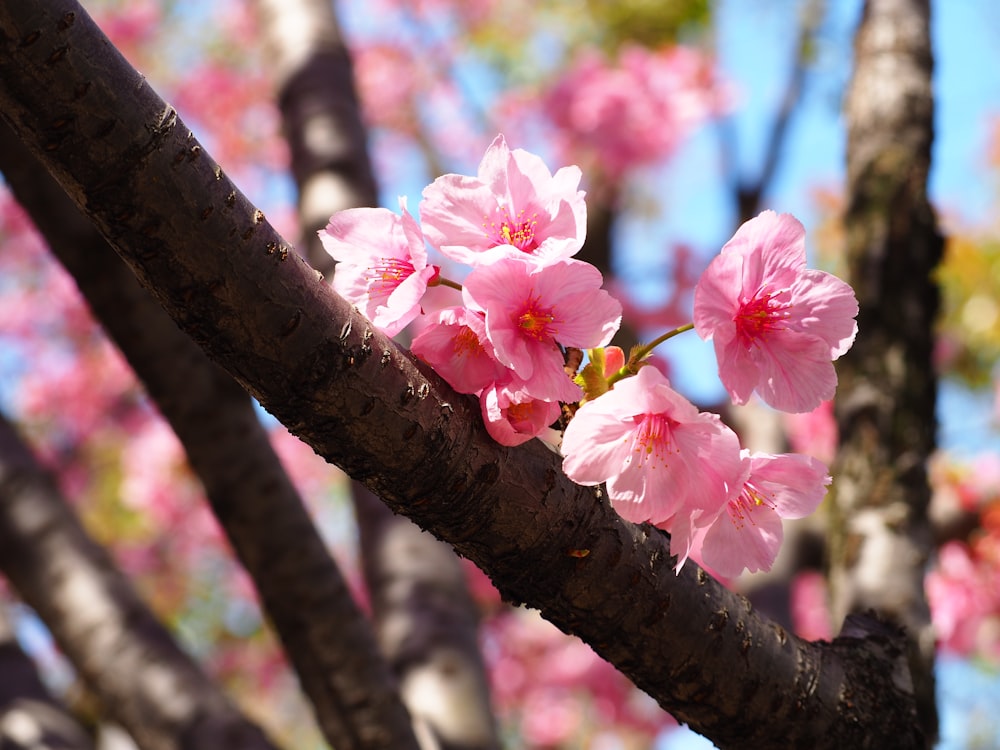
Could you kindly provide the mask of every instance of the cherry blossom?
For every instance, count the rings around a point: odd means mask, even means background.
[[[513,374],[504,382],[493,383],[481,392],[480,399],[482,413],[487,430],[498,443],[509,446],[519,445],[539,435],[559,418],[561,409],[558,402],[540,400],[532,397],[526,392],[524,383]]]
[[[497,361],[492,352],[492,346],[487,339],[483,314],[463,307],[450,307],[439,311],[427,322],[426,326],[413,340],[410,351],[429,364],[459,393],[477,394],[495,382],[506,378],[507,369]]]
[[[834,396],[837,380],[832,362],[849,349],[857,332],[858,303],[850,286],[829,273],[805,268],[804,228],[793,216],[766,211],[743,224],[705,271],[695,288],[694,325],[701,339],[713,340],[719,365],[719,376],[735,404],[747,403],[754,389],[771,407],[790,412],[808,412]]]
[[[396,335],[420,313],[420,302],[429,282],[438,274],[439,268],[427,265],[427,253],[420,228],[407,210],[405,200],[400,198],[401,216],[383,208],[354,208],[337,213],[319,234],[323,247],[338,263],[334,273],[333,286],[338,293],[359,307],[375,326],[390,336]]]
[[[666,378],[653,366],[645,366],[633,377],[622,380],[611,391],[581,406],[563,434],[563,469],[572,481],[585,485],[605,483],[613,505],[624,518],[636,522],[649,521],[670,531],[675,517],[711,520],[742,486],[743,472],[738,437],[715,415],[702,412],[671,388]]]
[[[539,156],[519,149],[510,150],[503,135],[498,135],[487,150],[479,166],[477,177],[450,174],[440,177],[424,189],[420,208],[421,222],[428,241],[448,257],[465,264],[477,265],[492,259],[482,255],[493,248],[504,247],[505,251],[543,258],[572,257],[582,246],[586,231],[586,209],[583,192],[578,189],[581,173],[577,166],[563,167],[553,175]]]
[[[732,497],[710,524],[696,526],[693,539],[685,538],[686,526],[677,528],[672,539],[672,550],[680,555],[678,567],[684,562],[682,550],[687,551],[708,569],[721,578],[734,578],[745,569],[751,572],[770,570],[780,548],[783,537],[782,519],[801,518],[811,514],[820,503],[831,480],[825,465],[813,458],[796,454],[752,454],[743,449],[742,454],[746,477],[740,491]]]
[[[557,128],[556,139],[566,157],[597,166],[609,179],[620,180],[630,170],[653,163],[670,155],[688,134],[712,116],[727,109],[732,96],[716,82],[711,60],[692,48],[676,47],[655,51],[635,45],[625,45],[616,60],[607,60],[595,52],[585,52],[542,98],[542,109]]]
[[[486,334],[493,347],[496,359],[515,372],[524,382],[528,395],[541,400],[571,402],[581,399],[582,391],[567,377],[560,345],[584,349],[606,345],[620,326],[621,305],[600,287],[603,280],[600,272],[589,264],[571,259],[560,259],[550,263],[540,264],[527,257],[505,257],[474,269],[463,284],[463,297],[468,307],[485,313]]]

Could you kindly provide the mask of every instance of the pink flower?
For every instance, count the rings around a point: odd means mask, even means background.
[[[525,257],[507,257],[474,269],[465,280],[463,294],[467,307],[484,312],[486,333],[497,360],[517,374],[532,397],[548,401],[572,402],[581,399],[581,389],[571,381],[563,368],[564,360],[559,345],[584,349],[606,345],[617,330],[621,319],[621,305],[600,287],[603,279],[599,271],[589,264],[571,259],[561,259],[543,265]]]
[[[594,53],[585,53],[577,59],[551,89],[541,95],[541,109],[557,128],[556,140],[567,155],[596,164],[606,176],[618,181],[629,171],[664,158],[673,152],[686,136],[713,115],[725,111],[732,96],[718,81],[711,61],[696,50],[680,46],[654,51],[635,45],[625,45],[616,60],[609,61]],[[540,106],[536,96],[533,107]]]
[[[745,404],[755,389],[770,406],[788,412],[808,412],[834,396],[837,380],[832,362],[849,349],[857,332],[858,303],[851,287],[831,274],[805,268],[804,228],[793,216],[766,211],[742,225],[703,274],[695,289],[694,327],[703,340],[713,339],[721,378],[734,403]]]
[[[427,266],[427,252],[420,229],[406,209],[405,200],[400,199],[401,217],[383,208],[357,208],[345,210],[334,215],[325,229],[318,232],[325,250],[338,262],[332,285],[337,292],[357,306],[375,326],[390,336],[397,334],[420,313],[420,302],[428,284],[440,271],[436,266]]]
[[[582,246],[586,230],[586,209],[583,192],[578,190],[582,172],[575,166],[561,168],[553,176],[540,157],[519,149],[510,152],[503,136],[499,135],[488,148],[479,166],[477,177],[452,174],[442,176],[424,190],[420,210],[421,220],[427,240],[449,257],[462,263],[476,265],[484,261],[483,253],[493,248],[504,247],[506,252],[521,253],[542,258],[572,257]]]
[[[505,378],[507,368],[500,364],[492,354],[493,348],[486,336],[484,315],[462,307],[454,307],[440,310],[413,340],[410,351],[429,364],[459,393],[478,393],[494,382]]]
[[[525,391],[522,382],[515,376],[506,382],[492,384],[480,394],[480,403],[485,425],[492,438],[502,445],[515,446],[525,442],[539,435],[559,418],[562,409],[558,402],[544,401],[530,397]]]
[[[684,529],[678,529],[672,538],[672,550],[679,553],[684,547],[708,569],[724,578],[735,578],[745,569],[751,572],[770,570],[783,540],[782,518],[802,518],[812,513],[819,505],[831,480],[825,465],[813,458],[796,454],[750,454],[745,450],[741,452],[746,474],[741,491],[733,497],[709,525],[699,525],[690,540],[684,537]],[[678,568],[684,561],[683,554],[679,559]]]
[[[621,381],[610,391],[580,407],[564,432],[562,444],[564,472],[576,483],[592,486],[607,481],[607,489],[615,509],[628,520],[669,526],[677,515],[685,519],[700,511],[710,520],[739,489],[743,476],[738,437],[715,414],[701,413],[671,387],[666,379],[654,366],[645,366],[634,376]]]

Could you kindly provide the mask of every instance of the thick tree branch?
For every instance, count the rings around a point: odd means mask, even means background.
[[[393,508],[444,539],[487,571],[507,598],[537,606],[551,622],[583,638],[671,712],[722,746],[915,746],[921,743],[896,633],[868,628],[846,634],[832,644],[806,643],[759,617],[746,603],[690,564],[675,577],[665,534],[621,520],[597,491],[573,485],[561,472],[558,459],[537,441],[514,449],[497,446],[484,431],[475,400],[460,397],[376,330],[344,300],[334,295],[224,176],[172,111],[116,53],[77,4],[68,0],[38,0],[0,8],[0,106],[15,128],[185,330],[259,398],[262,404],[329,460],[368,485]]]
[[[0,567],[25,601],[37,612],[110,717],[121,723],[144,750],[274,750],[260,729],[243,717],[172,639],[103,550],[87,533],[8,422],[0,415]]]
[[[174,324],[95,229],[4,123],[0,123],[0,167],[15,195],[35,221],[52,250],[74,278],[97,319],[120,348],[183,445],[191,467],[205,487],[210,506],[238,556],[253,579],[263,607],[283,643],[327,739],[339,749],[415,745],[407,714],[400,703],[389,668],[378,650],[369,623],[353,599],[346,582],[319,535],[303,502],[279,461],[247,393]]]
[[[934,330],[939,294],[933,275],[944,245],[926,192],[933,135],[932,57],[928,0],[868,0],[856,38],[856,67],[846,102],[848,195],[845,220],[850,278],[860,302],[859,333],[853,348],[838,365],[841,384],[836,404],[841,443],[834,475],[834,518],[830,577],[835,617],[872,607],[907,629],[914,645],[912,658],[919,713],[929,743],[936,735],[933,670],[934,640],[923,585],[925,565],[934,545],[927,509],[931,495],[926,465],[935,448],[936,379],[933,358]]]

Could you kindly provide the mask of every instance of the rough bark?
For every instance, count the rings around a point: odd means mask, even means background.
[[[928,0],[868,0],[856,38],[856,66],[846,103],[848,130],[848,205],[845,218],[850,278],[860,301],[859,334],[852,350],[839,363],[840,388],[836,407],[841,439],[834,484],[835,513],[830,575],[835,617],[872,607],[906,629],[914,645],[911,655],[920,716],[928,743],[936,736],[933,672],[934,641],[923,586],[923,571],[934,544],[926,511],[930,497],[926,463],[935,447],[935,374],[932,357],[934,324],[939,296],[932,274],[942,254],[942,239],[926,192],[933,134],[932,62]]]
[[[561,472],[558,458],[537,442],[511,449],[496,445],[484,430],[475,400],[459,396],[373,328],[354,308],[331,292],[220,171],[171,110],[110,47],[77,4],[66,0],[38,0],[0,11],[0,106],[17,130],[181,326],[258,397],[262,404],[330,461],[362,481],[393,508],[445,540],[486,570],[507,598],[537,607],[548,620],[585,640],[669,711],[722,746],[914,747],[923,745],[898,634],[864,619],[831,644],[804,642],[757,615],[748,604],[690,564],[675,576],[665,534],[623,521],[596,490],[573,485]]]
[[[0,122],[0,168],[18,199],[35,221],[54,253],[73,276],[97,319],[120,348],[183,445],[191,467],[202,482],[212,510],[240,560],[253,579],[263,607],[287,651],[327,739],[338,748],[405,746],[416,743],[387,665],[378,650],[370,624],[353,599],[346,582],[319,535],[303,502],[281,465],[247,393],[174,324],[95,229],[5,125]]]
[[[500,747],[489,699],[488,681],[477,638],[478,620],[458,559],[451,548],[415,526],[404,516],[393,514],[384,503],[359,483],[352,482],[352,498],[359,527],[362,568],[370,595],[378,640],[400,685],[401,696],[413,719],[423,749],[471,750]],[[378,203],[349,56],[330,0],[256,0],[269,61],[274,61],[284,130],[292,155],[292,170],[299,192],[299,219],[305,235],[300,247],[313,267],[329,276],[335,263],[318,242],[317,232],[335,211]]]
[[[0,569],[44,622],[109,716],[121,723],[144,750],[271,750],[275,748],[257,727],[244,718],[177,645],[100,546],[88,536],[52,482],[6,420],[0,416]]]
[[[81,725],[49,691],[42,682],[33,662],[19,645],[2,604],[0,604],[0,748],[7,750],[94,750],[94,740]]]

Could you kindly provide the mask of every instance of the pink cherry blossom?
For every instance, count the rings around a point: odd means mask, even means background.
[[[801,518],[811,514],[821,501],[831,480],[825,465],[813,458],[796,454],[751,454],[745,450],[741,452],[747,474],[741,491],[732,498],[710,524],[696,527],[692,540],[684,538],[684,529],[678,529],[672,538],[672,551],[686,549],[708,569],[723,578],[734,578],[745,569],[751,572],[770,570],[780,548],[783,537],[782,518]],[[682,556],[677,566],[684,562]]]
[[[478,393],[493,383],[505,378],[507,370],[492,354],[493,348],[487,339],[483,314],[463,307],[452,307],[438,311],[419,334],[413,339],[411,350],[415,355],[429,364],[459,393]]]
[[[940,548],[934,568],[928,574],[925,585],[935,628],[941,646],[946,650],[963,655],[989,653],[991,647],[996,648],[995,634],[1000,615],[1000,590],[997,586],[998,573],[996,559],[985,559],[965,543],[950,540]]]
[[[338,263],[334,273],[333,286],[336,291],[354,304],[381,330],[390,336],[397,334],[420,313],[420,303],[429,283],[440,269],[427,265],[427,252],[419,226],[406,209],[405,201],[400,199],[401,217],[384,208],[357,208],[345,210],[334,215],[325,229],[318,232],[325,249]]]
[[[621,319],[621,305],[601,288],[602,276],[593,265],[571,259],[560,259],[543,265],[527,257],[506,257],[474,269],[465,280],[462,293],[467,307],[485,312],[486,335],[493,347],[496,359],[516,373],[532,397],[548,401],[572,402],[581,399],[581,389],[569,379],[563,367],[564,357],[558,345],[585,349],[606,345],[617,330]]]
[[[542,97],[541,108],[558,129],[555,138],[566,157],[597,166],[611,180],[620,180],[629,170],[661,160],[672,153],[688,134],[712,116],[728,109],[733,94],[718,82],[712,61],[693,48],[679,46],[655,51],[634,45],[624,46],[617,59],[610,61],[593,52],[585,52]]]
[[[669,527],[676,515],[686,519],[699,512],[709,519],[720,511],[740,487],[743,473],[738,437],[715,415],[702,412],[671,388],[666,378],[654,366],[645,366],[636,375],[617,383],[612,390],[582,405],[564,432],[562,444],[564,472],[576,483],[592,486],[607,481],[607,489],[615,509],[626,519]]]
[[[558,402],[545,401],[533,398],[526,393],[523,382],[513,374],[506,382],[495,383],[483,390],[480,396],[481,409],[487,430],[498,443],[509,446],[519,445],[539,435],[558,419],[562,410]]]
[[[586,231],[586,209],[583,192],[577,189],[582,175],[576,166],[562,167],[553,175],[539,156],[519,149],[510,151],[503,136],[498,135],[486,152],[479,166],[477,177],[450,174],[440,177],[425,189],[420,207],[421,222],[427,239],[451,259],[470,265],[476,265],[484,261],[483,253],[497,247],[507,248],[504,252],[519,253],[542,258],[572,257],[582,246]]]
[[[832,362],[849,349],[857,332],[858,303],[851,287],[831,274],[805,268],[804,227],[791,215],[766,211],[742,225],[702,275],[695,289],[694,327],[703,340],[713,340],[721,379],[735,404],[746,403],[755,389],[770,406],[788,412],[809,412],[834,395],[837,381]]]

